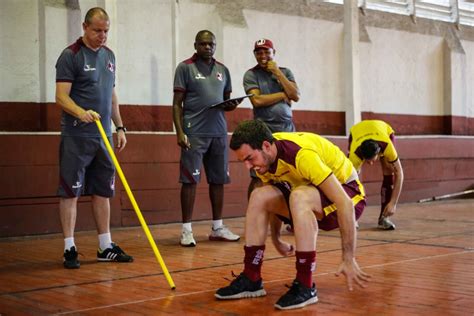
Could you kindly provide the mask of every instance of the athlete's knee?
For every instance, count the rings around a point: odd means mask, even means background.
[[[281,205],[285,203],[283,196],[280,190],[273,186],[267,185],[263,186],[257,187],[251,192],[248,205],[248,209],[252,209],[266,211],[273,208],[281,208]]]
[[[250,199],[253,200],[262,201],[266,200],[271,199],[274,194],[274,193],[271,186],[260,186],[256,185],[258,186],[254,186],[252,191],[250,195]]]
[[[290,207],[293,211],[293,209],[299,209],[314,208],[315,204],[316,206],[320,200],[320,196],[319,191],[315,188],[306,186],[304,187],[300,187],[296,188],[291,192],[290,197]]]

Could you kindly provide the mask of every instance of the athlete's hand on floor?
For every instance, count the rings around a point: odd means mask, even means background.
[[[371,276],[362,271],[359,267],[354,257],[351,262],[344,261],[340,264],[338,269],[335,275],[338,276],[342,274],[346,277],[346,280],[349,291],[352,291],[354,283],[364,289],[367,285],[366,283],[370,281]]]

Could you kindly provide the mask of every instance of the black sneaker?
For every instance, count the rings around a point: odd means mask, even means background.
[[[78,253],[75,246],[74,246],[69,249],[70,250],[65,250],[63,257],[64,256],[63,264],[66,269],[77,269],[80,267],[80,263],[78,259]]]
[[[316,303],[318,302],[317,291],[314,282],[312,288],[308,288],[303,285],[296,280],[294,280],[291,287],[286,286],[290,288],[288,292],[281,297],[275,304],[275,308],[283,310],[301,308],[307,305]]]
[[[112,248],[107,248],[103,250],[99,248],[97,252],[97,260],[99,261],[108,262],[112,261],[117,262],[131,262],[133,261],[133,257],[128,255],[118,246],[114,243],[112,243]]]
[[[233,272],[232,275],[237,278],[233,280],[229,286],[218,289],[215,294],[215,297],[222,300],[229,299],[233,299],[248,298],[264,296],[266,295],[266,291],[263,288],[263,284],[262,279],[255,282],[252,281],[243,273],[236,277],[236,276]]]

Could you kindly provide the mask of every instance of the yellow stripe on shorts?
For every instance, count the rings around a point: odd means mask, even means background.
[[[361,193],[357,195],[356,195],[351,199],[354,206],[358,204],[361,201],[365,199],[365,190],[362,184],[359,180],[356,180],[359,189]],[[324,208],[323,210],[326,216],[333,212],[337,210],[337,208],[335,204],[334,203],[330,205],[325,207]]]

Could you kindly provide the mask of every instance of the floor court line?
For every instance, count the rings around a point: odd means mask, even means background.
[[[134,279],[144,278],[164,275],[163,272],[158,272],[152,273],[125,277],[113,278],[108,279],[77,283],[72,284],[68,284],[46,287],[36,288],[11,292],[0,293],[0,295],[16,295],[55,289],[65,288],[73,286],[79,286],[97,284],[108,282],[120,281]],[[214,266],[208,266],[204,267],[174,270],[168,271],[172,274],[175,274],[185,272],[189,272],[209,269],[212,268],[222,268],[228,266],[233,266],[240,263],[230,263]],[[388,242],[384,241],[379,244],[373,244],[369,245],[359,246],[359,248],[369,247],[388,244]],[[285,259],[285,257],[275,257],[266,259],[266,262],[272,262],[270,261]],[[341,249],[330,249],[328,250],[321,251],[317,253],[327,253],[337,251]]]
[[[361,266],[361,268],[366,269],[371,269],[400,264],[418,261],[434,259],[445,257],[461,255],[472,253],[474,253],[474,250],[468,250],[454,253],[435,255],[416,258],[397,261],[388,263],[371,265],[365,266]],[[96,307],[65,312],[54,314],[55,315],[66,315],[76,313],[86,312],[116,307],[143,303],[161,300],[170,297],[170,295],[166,295],[168,296],[164,296],[147,299],[133,301],[129,302],[119,303]],[[217,290],[212,288],[212,290],[198,291],[180,294],[171,296],[176,297],[181,297],[193,295],[198,294],[202,294],[210,292],[214,292]],[[283,279],[279,279],[265,282],[266,284],[293,280],[293,278],[287,278]],[[332,270],[331,272],[327,272],[315,274],[314,276],[322,276],[336,273]]]
[[[120,281],[130,279],[134,279],[150,277],[163,275],[163,272],[159,272],[155,273],[152,273],[140,275],[118,278],[113,278],[105,280],[94,281],[63,285],[30,289],[13,292],[9,292],[1,293],[0,295],[15,295],[36,292],[74,286],[79,286],[109,282]],[[380,243],[358,246],[359,249],[382,245],[397,243],[404,243],[412,245],[416,245],[434,247],[438,247],[450,249],[474,250],[472,248],[466,247],[447,246],[427,244],[414,242],[417,241],[435,238],[444,237],[444,235],[426,238],[422,238],[414,240],[400,241],[396,241],[376,239],[361,239],[359,240],[380,241]],[[211,268],[221,268],[227,266],[232,266],[239,263],[229,263],[224,265],[195,268],[170,271],[171,273],[175,274],[177,273],[204,270]],[[284,257],[267,258],[266,262],[272,262],[270,261],[285,259]],[[327,253],[340,250],[338,249],[328,249],[317,253]],[[462,233],[452,234],[453,236],[466,234],[464,232]],[[333,236],[325,236],[329,238]]]

